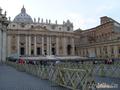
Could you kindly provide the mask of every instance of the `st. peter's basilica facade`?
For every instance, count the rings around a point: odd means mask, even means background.
[[[2,9],[0,9],[0,61],[5,61],[7,57],[13,55],[22,56],[26,56],[37,57],[49,55],[62,56],[75,56],[98,58],[120,58],[120,23],[107,16],[101,17],[100,23],[101,24],[93,28],[85,30],[77,29],[78,30],[73,30],[73,23],[72,23],[68,20],[65,22],[64,20],[62,24],[58,24],[56,20],[55,23],[51,23],[51,20],[47,20],[47,18],[45,21],[41,18],[36,19],[32,20],[31,16],[26,13],[26,8],[25,10],[24,5],[20,13],[15,17],[13,21],[9,20],[7,20],[6,15],[6,11],[3,15],[2,13]]]
[[[8,26],[7,36],[8,48],[8,56],[9,56],[16,53],[20,56],[22,55],[25,56],[33,56],[50,55],[56,55],[61,56],[65,55],[65,56],[69,55],[73,55],[75,54],[74,35],[73,28],[73,24],[68,20],[62,24],[57,24],[57,20],[55,23],[51,23],[51,21],[50,20],[46,20],[45,23],[42,18],[38,18],[38,20],[34,19],[34,22],[31,17],[26,13],[26,9],[23,7],[21,10],[20,14],[19,14],[15,17],[13,21],[10,21],[10,23]]]

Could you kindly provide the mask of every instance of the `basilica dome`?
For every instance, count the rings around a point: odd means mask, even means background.
[[[13,21],[13,22],[20,23],[33,23],[33,21],[31,17],[31,16],[26,13],[26,8],[25,10],[24,5],[22,9],[21,8],[21,13],[16,16]]]

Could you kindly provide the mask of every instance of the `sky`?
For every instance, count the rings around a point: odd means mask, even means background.
[[[32,18],[32,19],[36,18],[37,19],[39,17],[44,19],[45,22],[47,20],[45,19],[50,19],[52,23],[56,23],[55,22],[56,19],[58,23],[61,24],[64,22],[62,21],[67,21],[68,19],[72,22],[74,26],[74,30],[79,28],[84,30],[87,29],[95,27],[99,25],[100,23],[100,17],[105,16],[106,16],[110,17],[119,22],[120,22],[120,0],[0,0],[0,7],[3,9],[3,13],[6,9],[7,13],[7,17],[11,16],[11,20],[13,20],[15,16],[19,14],[23,6],[23,4],[26,9],[26,11]]]

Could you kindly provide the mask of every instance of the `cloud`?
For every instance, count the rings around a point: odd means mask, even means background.
[[[45,1],[39,0],[0,0],[0,5],[3,9],[3,13],[6,9],[7,13],[7,16],[11,16],[13,20],[13,18],[19,13],[20,13],[20,9],[22,8],[23,4],[24,4],[28,14],[29,14],[33,17],[48,18],[54,21],[57,19],[59,23],[60,22],[64,22],[61,20],[65,20],[70,19],[71,23],[72,21],[74,25],[74,29],[81,28],[81,29],[85,29],[89,28],[94,27],[99,24],[99,17],[103,16],[104,15],[108,15],[113,17],[111,18],[115,18],[112,16],[117,15],[118,15],[119,18],[119,12],[118,14],[120,7],[119,3],[120,1],[118,0],[106,0],[108,1],[102,0],[92,0],[94,1],[86,0],[67,0],[51,0],[53,1],[47,0],[43,0]]]
[[[17,14],[20,13],[20,10],[23,5],[23,4],[20,0],[16,1],[18,0],[3,0],[5,1],[1,0],[0,1],[0,5],[3,10],[3,13],[6,9],[8,18],[9,16],[14,17],[16,16],[13,16]]]
[[[94,18],[87,17],[87,18],[83,16],[81,15],[83,14],[77,13],[69,13],[69,16],[68,14],[70,21],[74,22],[74,29],[79,29],[77,28],[85,29],[89,28],[97,24],[97,20]]]
[[[102,6],[98,6],[95,10],[95,14],[97,15],[105,13],[109,11],[114,7],[110,6],[104,5]]]

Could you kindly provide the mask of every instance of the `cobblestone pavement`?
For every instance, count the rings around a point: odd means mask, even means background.
[[[57,86],[59,85],[54,84],[51,82],[47,80],[42,80],[38,78],[31,75],[26,74],[28,73],[20,72],[11,67],[4,65],[0,65],[0,90],[69,90],[63,87]]]
[[[104,77],[95,77],[95,80],[97,84],[97,86],[98,86],[100,87],[96,90],[120,90],[120,78],[116,78]],[[104,87],[99,86],[102,85]],[[108,86],[110,87],[107,87]]]

